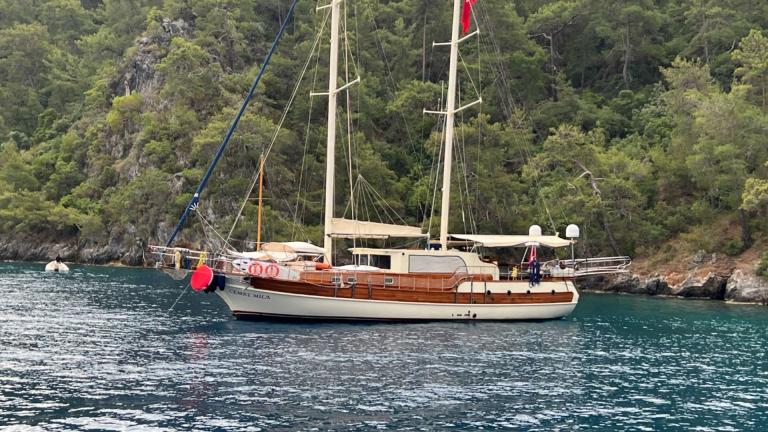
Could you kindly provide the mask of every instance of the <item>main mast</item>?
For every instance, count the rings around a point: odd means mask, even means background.
[[[461,6],[462,0],[454,0],[454,5],[450,46],[450,58],[449,75],[445,125],[445,152],[443,170],[443,181],[440,220],[440,242],[442,251],[448,249],[447,241],[450,203],[450,195],[454,122],[457,76],[457,71],[459,24],[461,12]]]
[[[324,247],[325,263],[332,264],[332,221],[334,214],[334,190],[335,156],[336,122],[338,66],[338,47],[340,4],[342,0],[331,0],[331,17],[330,40],[329,71],[328,94],[327,141],[326,162],[324,232]]]

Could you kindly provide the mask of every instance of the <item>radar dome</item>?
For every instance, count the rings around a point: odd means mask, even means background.
[[[580,233],[579,228],[576,224],[571,224],[566,227],[566,237],[569,238],[578,238],[580,237]]]

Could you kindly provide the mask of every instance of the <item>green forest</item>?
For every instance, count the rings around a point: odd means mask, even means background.
[[[461,45],[460,100],[465,104],[482,95],[483,103],[462,111],[457,120],[450,232],[519,234],[535,223],[551,234],[574,222],[581,227],[580,253],[643,256],[656,255],[665,242],[679,238],[694,249],[738,255],[764,239],[768,214],[768,3],[745,0],[479,0],[472,11],[481,34]],[[166,242],[235,116],[288,10],[289,0],[0,0],[0,237],[88,245],[116,245],[123,248]],[[336,214],[386,222],[397,218],[437,235],[439,199],[440,118],[422,111],[440,109],[447,81],[448,49],[432,43],[450,40],[452,2],[419,0],[344,0],[341,85],[359,75],[362,81],[339,96]],[[263,239],[322,242],[326,98],[309,94],[327,89],[328,22],[324,2],[299,1],[295,15],[197,209],[179,239],[194,244],[218,232],[226,237],[258,170],[260,156],[271,147],[267,161]],[[256,239],[257,201],[252,193],[232,234],[234,247],[245,248]],[[350,207],[350,190],[357,192]]]

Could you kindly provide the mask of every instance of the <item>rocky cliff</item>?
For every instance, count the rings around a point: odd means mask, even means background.
[[[73,240],[63,240],[56,242],[45,242],[29,238],[0,238],[0,260],[37,261],[51,261],[58,255],[65,261],[92,264],[118,264],[132,266],[143,266],[146,243],[142,239],[136,239],[131,246],[129,241],[123,241],[119,239],[112,239],[108,244],[96,244]]]
[[[754,275],[758,260],[756,254],[748,252],[737,258],[715,253],[710,254],[702,251],[677,262],[654,266],[643,260],[629,274],[612,277],[595,277],[580,281],[578,285],[580,289],[635,294],[673,296],[688,298],[699,298],[740,302],[768,304],[768,281]]]

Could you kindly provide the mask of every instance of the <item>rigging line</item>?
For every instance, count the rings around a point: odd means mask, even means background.
[[[443,151],[443,146],[445,131],[445,124],[447,120],[446,118],[443,118],[443,127],[441,133],[440,143],[436,147],[438,154],[438,158],[434,160],[435,170],[435,181],[433,191],[432,200],[429,219],[428,231],[431,235],[431,228],[434,216],[435,208],[436,207],[435,202],[438,194],[437,189],[439,182],[440,184],[439,178],[441,170],[439,169],[443,166],[438,161],[442,159]]]
[[[394,210],[389,204],[373,187],[367,180],[363,178],[363,179],[370,189],[375,195],[377,197],[381,200],[392,213],[395,216],[404,224],[406,224],[405,220],[399,215],[397,211]],[[394,218],[391,219],[394,221]]]
[[[466,154],[466,139],[465,135],[466,127],[464,112],[459,113],[460,119],[459,134],[455,135],[455,144],[457,159],[457,168],[456,172],[463,172],[464,187],[464,191],[461,190],[462,184],[461,179],[458,179],[459,190],[462,210],[462,220],[466,234],[467,231],[464,209],[465,209],[464,194],[466,194],[466,209],[471,227],[474,234],[473,211],[469,194],[468,178],[469,174],[468,169],[468,164]],[[460,101],[461,94],[461,90],[459,87],[458,96]]]
[[[372,221],[371,208],[374,206],[372,197],[371,197],[369,192],[361,185],[359,189],[360,193],[361,202],[363,207],[362,207],[365,211],[365,217],[367,221]]]
[[[345,54],[345,67],[349,68],[348,67],[348,58],[351,59],[351,63],[353,67],[356,76],[360,76],[360,74],[356,59],[351,49],[349,42],[349,33],[347,25],[348,17],[347,3],[346,1],[343,3],[344,7],[344,19],[342,24],[343,26],[345,51],[347,51]],[[347,83],[350,77],[347,74]]]
[[[215,168],[223,154],[226,147],[237,127],[241,118],[250,102],[270,60],[277,47],[278,44],[292,15],[298,0],[294,0],[290,8],[285,20],[282,24],[267,54],[258,74],[254,80],[235,118],[229,127],[226,135],[216,152],[192,198],[186,207],[173,232],[166,243],[167,248],[171,245],[176,236],[181,230],[189,214],[198,204],[200,199],[200,195],[203,191],[213,173]]]
[[[470,229],[473,234],[477,233],[476,219],[474,215],[475,208],[473,206],[471,198],[469,185],[470,169],[469,171],[470,166],[467,157],[466,152],[465,127],[461,127],[462,141],[460,152],[461,162],[464,168],[464,176],[463,180],[464,186],[464,192],[466,193],[467,207]]]
[[[464,153],[465,146],[464,135],[464,111],[460,111],[458,115],[458,126],[455,126],[454,141],[453,145],[454,149],[455,161],[456,168],[453,172],[462,174],[466,179],[466,167]],[[465,207],[464,196],[464,191],[462,191],[462,183],[459,177],[457,180],[458,192],[460,204],[459,205],[461,212],[461,217],[464,233],[467,233],[467,226],[466,213],[470,211],[468,204],[466,209]],[[457,99],[460,105],[461,97],[461,86],[457,85]]]
[[[300,196],[302,192],[302,187],[305,168],[309,169],[306,165],[306,160],[308,153],[310,132],[311,120],[314,103],[314,98],[310,97],[308,110],[307,121],[305,128],[305,137],[299,181],[297,187],[296,200],[296,204],[294,212],[294,218],[291,235],[291,239],[293,240],[297,225],[299,224],[299,208]],[[311,89],[314,90],[317,81],[319,61],[320,54],[320,50],[316,50],[316,58]],[[306,203],[302,203],[302,216],[301,220],[303,221],[304,210],[306,209]]]
[[[349,171],[348,173],[350,190],[349,192],[350,196],[350,202],[352,218],[354,219],[354,203],[353,182],[351,176],[351,147],[347,139],[347,146],[342,145],[341,148],[345,158],[348,164],[346,164]],[[337,124],[343,124],[341,121],[341,114],[337,112],[336,117]],[[344,142],[343,134],[340,140],[343,145]]]
[[[369,192],[365,189],[361,187],[361,196],[364,207],[366,214],[366,221],[372,221],[371,214],[371,207],[375,212],[375,205],[373,200]]]
[[[461,145],[457,149],[463,159],[464,185],[465,191],[467,195],[467,211],[469,214],[469,221],[473,233],[477,233],[477,225],[474,216],[470,199],[469,184],[467,178],[469,176],[466,151],[466,146],[465,129],[462,125],[461,130]],[[459,58],[473,89],[475,90],[475,94],[478,98],[482,97],[476,86],[468,67],[460,51],[459,52]],[[463,111],[459,113],[463,125],[464,123],[464,113]],[[461,93],[461,89],[459,89],[459,96]],[[466,225],[464,228],[466,233]],[[478,148],[479,146],[479,139],[478,141]]]
[[[488,32],[481,33],[481,37],[484,37],[489,40],[494,52],[486,51],[495,61],[500,81],[506,92],[499,91],[499,93],[505,114],[507,117],[511,116],[512,108],[514,105],[509,87],[506,68],[502,60],[502,54],[497,42],[493,37],[494,31],[494,26],[483,3],[472,9],[478,9],[482,15],[478,21],[483,23],[483,27],[488,27]]]
[[[402,225],[406,224],[399,215],[391,208],[387,202],[380,198],[374,200],[374,206],[373,208],[376,213],[378,218],[382,223],[386,223],[397,224],[396,218],[401,219]],[[375,199],[377,194],[378,195],[374,189],[370,188],[369,191],[373,195]]]
[[[437,146],[433,147],[431,158],[430,174],[428,180],[427,187],[431,189],[432,187],[432,182],[434,179],[434,190],[432,196],[432,201],[430,205],[429,202],[425,203],[422,223],[428,220],[428,228],[430,233],[437,191],[437,185],[439,181],[440,169],[440,165],[439,163],[442,157],[442,138],[445,130],[440,128],[444,126],[444,119],[441,123],[442,117],[438,115],[438,120],[435,124],[434,129],[439,132],[441,138]],[[438,101],[438,111],[442,111],[444,98],[445,88],[444,81],[441,81],[441,93],[440,98]],[[438,153],[436,158],[434,153]]]
[[[197,216],[201,219],[202,229],[203,234],[205,237],[207,245],[208,243],[213,250],[214,247],[214,242],[213,242],[211,237],[207,231],[207,227],[204,220],[203,219],[199,212],[197,212]]]
[[[365,195],[367,214],[367,220],[372,220],[371,215],[371,211],[375,212],[378,220],[382,221],[379,213],[376,207],[376,201],[368,188],[363,187],[363,192],[364,190]]]
[[[355,46],[356,50],[354,55],[351,55],[355,68],[356,76],[361,76],[358,63],[361,59],[360,54],[360,36],[358,22],[358,10],[357,8],[358,2],[355,0],[354,5]],[[355,167],[358,172],[360,172],[359,153],[358,155],[359,147],[357,144],[357,138],[355,133],[352,137],[353,143],[353,147],[355,151]],[[359,85],[361,86],[355,94],[356,96],[356,112],[360,114],[362,105],[361,102],[362,84]],[[357,119],[353,119],[354,130],[358,130],[360,125],[360,120],[359,117]]]
[[[234,250],[234,248],[229,242],[229,238],[224,240],[224,237],[220,235],[212,225],[203,217],[201,213],[198,208],[198,211],[196,211],[197,215],[202,222],[217,236],[223,241],[224,245]],[[210,236],[203,230],[206,237],[210,239]],[[213,246],[213,242],[209,240],[209,241]]]
[[[397,87],[395,82],[393,76],[388,58],[379,34],[379,29],[372,9],[370,5],[368,5],[369,16],[374,27],[374,37],[381,51],[381,52],[387,72],[387,77],[392,89],[393,95],[393,99],[397,99]],[[423,155],[416,146],[409,126],[403,111],[399,109],[400,117],[403,122],[408,138],[408,142],[415,154],[419,154],[420,159]],[[420,177],[422,174],[420,165],[417,164],[418,173]]]
[[[303,226],[299,225],[297,228],[303,236],[302,238],[306,240],[308,237],[306,232]],[[285,207],[290,207],[290,204],[287,198],[283,197],[284,198],[280,198],[284,203],[287,206]]]
[[[453,145],[455,149],[454,153],[457,157],[455,162],[457,166],[456,173],[464,171],[464,176],[466,179],[466,164],[462,162],[464,158],[463,155],[463,146],[458,136],[456,136]],[[457,184],[458,188],[463,229],[465,234],[467,231],[466,213],[470,212],[468,202],[465,210],[464,194],[462,190],[462,182],[458,180]],[[462,130],[462,141],[463,139],[463,128],[459,128]]]
[[[512,96],[510,88],[506,78],[506,69],[501,61],[501,52],[494,37],[493,24],[484,5],[480,5],[480,10],[484,15],[484,25],[489,28],[488,37],[494,48],[496,55],[493,57],[497,59],[497,66],[500,73],[500,77],[503,87],[507,90],[503,93],[499,87],[499,92],[502,99],[506,104],[503,103],[506,115],[510,119],[510,123],[513,118],[511,109],[515,106]],[[550,213],[548,206],[541,190],[541,187],[537,171],[533,169],[533,179],[536,186],[537,194],[544,208],[550,223],[554,232],[557,232],[556,227]],[[531,153],[527,143],[520,143],[521,139],[517,138],[514,140],[518,145],[519,150],[524,163],[528,163],[531,158]],[[530,117],[523,111],[522,115],[530,121]],[[517,137],[517,133],[513,135]]]
[[[460,51],[456,51],[458,52],[459,59],[468,78],[474,90],[477,97],[481,99],[481,95],[478,90],[476,86],[469,70]]]
[[[482,121],[483,115],[483,104],[480,104],[478,108],[477,125],[477,131],[478,135],[477,140],[477,149],[476,170],[480,171],[480,164],[481,148],[483,144],[482,126],[485,121]],[[480,93],[480,97],[482,97],[483,83],[481,74],[482,70],[481,51],[481,39],[478,33],[477,42],[477,66],[478,84]],[[475,202],[479,209],[480,195],[479,193],[480,189],[480,182],[479,177],[475,177]],[[472,11],[473,15],[476,12]]]
[[[267,150],[264,154],[265,161],[271,152],[280,131],[298,91],[301,83],[312,58],[312,54],[317,47],[324,27],[330,14],[330,9],[326,13],[317,36],[297,81],[290,98],[284,110]],[[249,197],[256,185],[261,168],[260,168],[254,177],[245,199],[242,204],[239,211],[227,236],[227,241],[231,236],[242,214],[247,203],[247,197]]]
[[[462,155],[462,162],[464,165],[464,184],[466,195],[469,214],[470,227],[473,234],[477,234],[477,227],[475,214],[476,208],[473,204],[470,193],[469,180],[471,172],[470,170],[471,166],[467,157],[466,140],[466,123],[464,123],[464,114],[462,111],[462,125],[461,129],[462,143],[462,147],[461,151]],[[475,182],[477,182],[477,177],[475,176]],[[475,120],[479,123],[476,117]]]
[[[488,27],[489,31],[487,33],[487,40],[490,40],[496,54],[493,57],[496,61],[502,80],[506,92],[501,96],[506,99],[506,101],[510,110],[515,106],[514,100],[511,95],[508,76],[509,74],[505,64],[502,59],[503,59],[502,53],[497,41],[493,36],[495,33],[495,28],[487,9],[484,4],[481,4],[479,10],[483,15],[483,19],[484,25]]]
[[[173,309],[182,297],[186,294],[187,290],[190,286],[189,282],[185,285],[187,286],[183,286],[180,294],[171,306],[167,311],[168,312],[172,311]]]
[[[386,223],[386,217],[387,215],[385,210],[384,215],[382,217],[382,212],[379,210],[383,208],[381,204],[375,196],[373,192],[374,192],[370,187],[366,187],[365,191],[366,189],[369,199],[370,203],[370,208],[377,220],[383,223]]]
[[[346,102],[347,137],[348,157],[348,173],[350,192],[351,212],[353,221],[356,216],[354,195],[352,161],[353,157],[352,140],[352,125],[351,114],[350,89],[348,86],[345,90]],[[349,83],[349,59],[351,55],[349,44],[347,26],[347,2],[344,2],[344,18],[343,22],[344,32],[344,42],[345,82]],[[356,245],[356,239],[352,238],[354,248]]]

